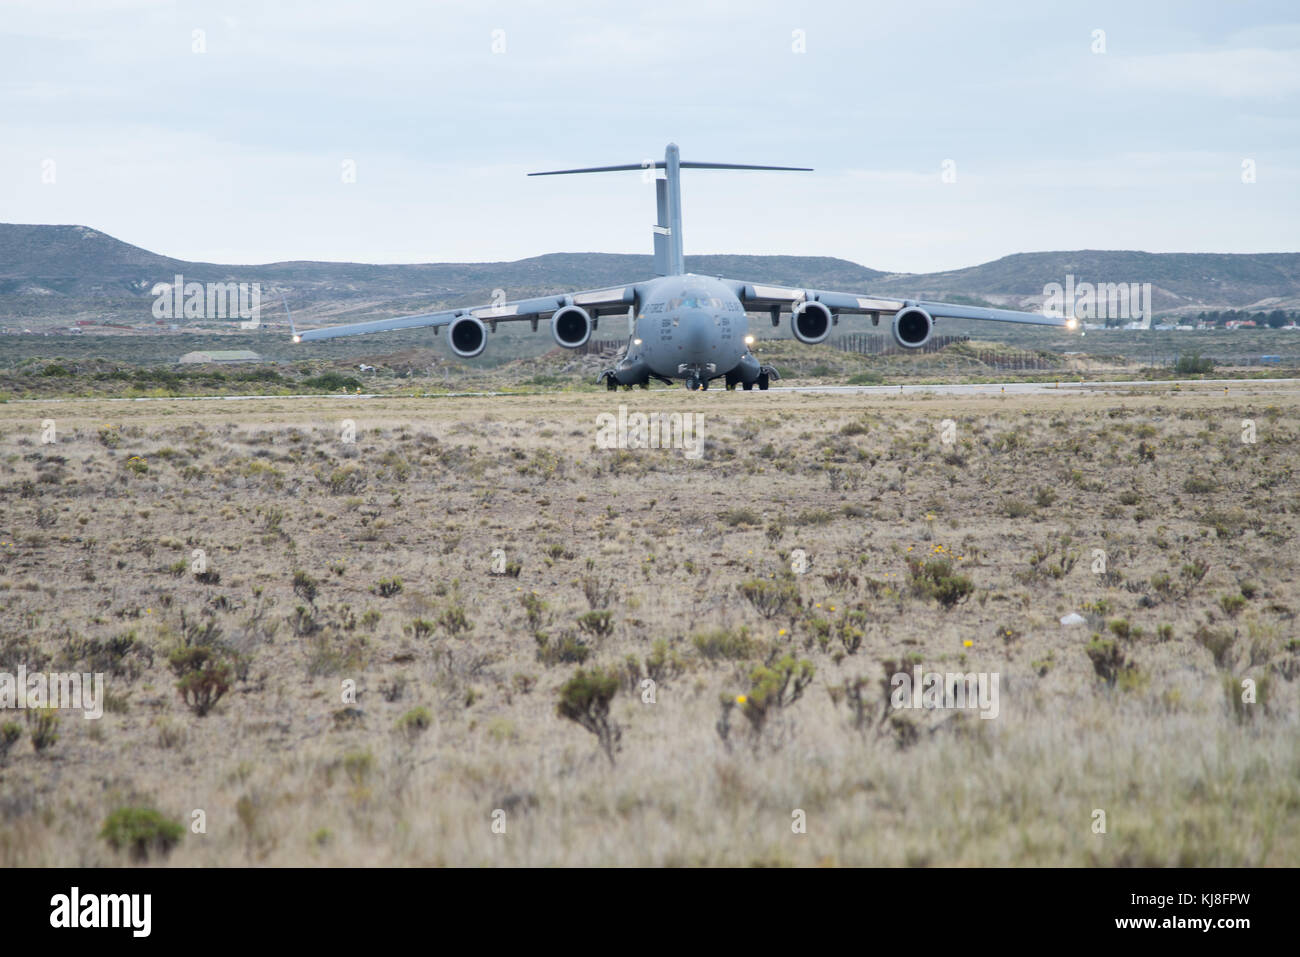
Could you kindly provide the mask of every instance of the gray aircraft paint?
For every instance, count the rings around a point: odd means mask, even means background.
[[[682,234],[681,169],[810,171],[803,168],[681,161],[678,146],[669,143],[662,162],[550,171],[528,175],[543,176],[654,169],[664,171],[664,178],[656,180],[656,222],[653,233],[656,278],[603,289],[562,294],[294,332],[295,343],[410,328],[448,328],[449,345],[456,354],[471,359],[486,349],[489,328],[494,332],[498,322],[529,321],[535,330],[546,319],[558,344],[572,348],[586,344],[601,316],[627,315],[630,339],[622,356],[599,376],[611,388],[683,379],[689,389],[708,388],[709,380],[722,378],[727,387],[764,388],[780,376],[775,369],[760,364],[749,350],[749,313],[766,313],[777,327],[783,311],[789,315],[793,336],[809,345],[824,341],[843,315],[868,315],[876,325],[882,316],[892,317],[891,331],[901,346],[917,348],[930,339],[935,321],[945,317],[1075,327],[1073,318],[988,308],[752,283],[685,273]]]

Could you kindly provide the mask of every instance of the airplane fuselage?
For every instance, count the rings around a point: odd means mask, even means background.
[[[627,355],[610,373],[620,385],[642,384],[649,377],[685,380],[690,387],[707,387],[708,380],[723,377],[729,387],[739,383],[750,386],[759,381],[763,371],[746,344],[750,324],[742,303],[729,285],[713,278],[689,274],[664,277],[638,285],[639,303],[633,320]]]

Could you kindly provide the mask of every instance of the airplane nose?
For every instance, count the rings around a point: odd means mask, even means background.
[[[696,313],[682,318],[680,334],[684,351],[699,354],[707,351],[712,342],[714,328],[711,318],[701,313]]]

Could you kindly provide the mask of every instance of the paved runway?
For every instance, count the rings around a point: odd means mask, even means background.
[[[1249,391],[1254,394],[1289,394],[1300,392],[1300,379],[1295,378],[1261,379],[1049,382],[1023,382],[962,384],[773,386],[768,393],[851,394],[890,396],[930,394],[943,395],[1045,395],[1057,393],[1113,393],[1137,390],[1170,390],[1175,386],[1189,392]],[[232,402],[263,400],[338,400],[415,398],[438,399],[568,394],[541,392],[458,392],[454,393],[429,393],[418,396],[376,394],[378,393],[151,397],[94,397],[11,399],[10,403],[48,404],[70,402],[137,402],[219,401]]]
[[[1225,387],[1230,390],[1250,387],[1253,392],[1263,391],[1285,393],[1300,391],[1300,378],[1276,379],[1170,380],[1145,381],[1023,382],[966,384],[934,384],[875,386],[775,386],[770,390],[808,393],[902,395],[925,393],[952,395],[1025,394],[1032,395],[1051,394],[1059,392],[1117,392],[1137,389],[1146,390],[1170,389],[1176,385],[1181,389],[1201,391],[1220,391]]]

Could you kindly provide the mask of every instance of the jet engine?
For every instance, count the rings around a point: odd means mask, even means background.
[[[575,305],[569,305],[558,310],[551,316],[551,329],[554,340],[562,347],[573,349],[585,345],[590,338],[594,327],[593,320],[587,311]]]
[[[926,344],[932,335],[934,321],[930,314],[924,309],[917,306],[910,306],[896,313],[892,322],[892,335],[900,346],[911,349],[918,348]]]
[[[799,341],[808,345],[815,345],[823,342],[829,335],[833,321],[832,313],[828,307],[818,301],[804,301],[794,305],[791,317],[791,326],[794,337]]]
[[[487,330],[485,324],[476,317],[469,315],[462,315],[451,323],[448,330],[448,341],[453,352],[461,358],[475,358],[484,352],[487,339]]]

